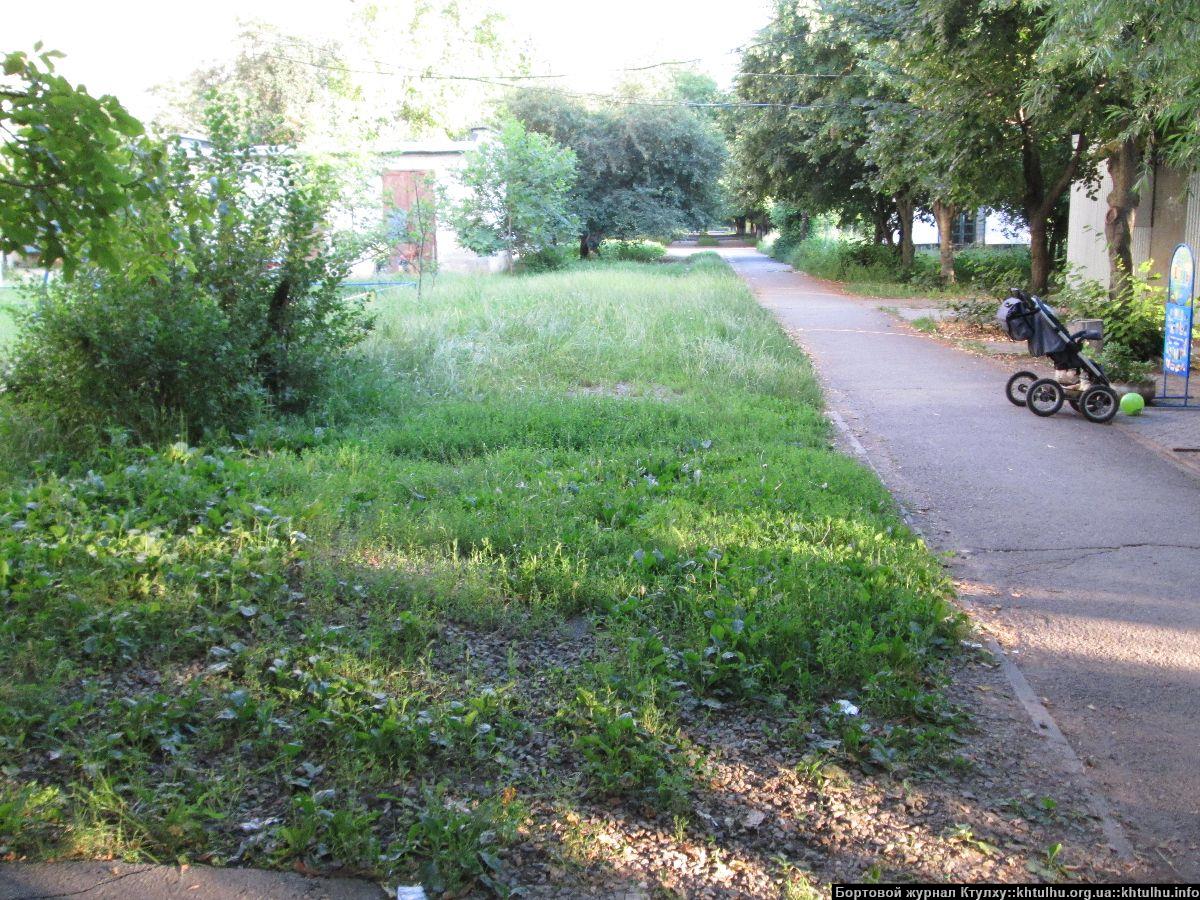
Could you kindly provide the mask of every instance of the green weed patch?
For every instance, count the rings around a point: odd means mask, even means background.
[[[809,363],[720,261],[710,258],[656,266],[605,262],[537,276],[443,279],[421,300],[402,290],[377,299],[378,326],[361,360],[343,375],[347,390],[321,411],[197,447],[109,448],[73,465],[23,449],[0,496],[0,847],[17,857],[89,855],[313,868],[412,879],[446,892],[510,883],[505,848],[518,841],[531,804],[628,803],[641,814],[675,816],[703,791],[705,747],[690,734],[697,716],[732,708],[788,729],[799,760],[818,730],[823,746],[881,766],[925,753],[949,725],[937,688],[938,661],[958,642],[948,583],[920,541],[904,528],[876,478],[831,448]],[[530,677],[521,660],[567,629],[580,636]],[[851,721],[829,705],[851,699],[864,713]]]

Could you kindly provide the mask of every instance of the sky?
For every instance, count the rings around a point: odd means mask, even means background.
[[[290,0],[209,0],[187,4],[150,0],[51,0],[47,3],[12,4],[0,17],[0,51],[29,48],[38,40],[67,54],[58,71],[95,94],[112,92],[137,116],[152,117],[159,102],[150,91],[153,86],[180,79],[203,64],[229,55],[241,20],[261,20],[308,39],[338,33],[366,0],[325,0],[319,3]],[[737,66],[736,48],[749,42],[769,20],[769,0],[739,0],[735,3],[706,0],[609,0],[602,4],[580,4],[554,0],[494,0],[490,6],[505,16],[508,33],[528,47],[535,72],[569,75],[552,83],[573,89],[606,90],[622,78],[625,69],[678,60],[700,60],[693,65],[726,84]],[[477,75],[478,63],[464,60],[464,71]],[[459,0],[468,8],[472,0]]]

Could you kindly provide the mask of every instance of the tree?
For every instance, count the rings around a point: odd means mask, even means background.
[[[54,60],[63,55],[36,45],[32,55],[17,51],[3,56],[4,79],[0,82],[0,246],[0,253],[35,248],[47,266],[60,259],[69,278],[83,259],[114,265],[122,239],[122,213],[132,198],[145,196],[148,185],[136,175],[137,155],[152,152],[134,140],[143,134],[143,127],[112,96],[93,97],[55,72]]]
[[[465,247],[483,256],[503,252],[510,272],[516,258],[544,249],[572,232],[577,226],[568,208],[570,191],[575,179],[576,155],[544,135],[529,131],[516,119],[504,122],[497,138],[469,154],[458,179],[466,195],[449,209],[449,221]]]
[[[438,270],[436,238],[438,186],[434,177],[427,174],[413,182],[404,193],[392,198],[388,204],[386,232],[383,236],[380,256],[384,259],[398,256],[401,268],[417,276],[417,297],[421,298],[426,277],[436,278]]]
[[[721,214],[722,198],[720,179],[726,154],[723,140],[711,122],[674,102],[650,100],[592,108],[571,97],[551,91],[522,91],[507,101],[506,109],[531,131],[546,135],[574,151],[578,162],[578,176],[571,197],[571,210],[581,225],[578,237],[581,257],[587,257],[605,237],[626,238],[667,235],[706,225]]]
[[[1192,167],[1200,162],[1200,66],[1194,49],[1200,38],[1200,18],[1194,1],[1180,0],[1029,0],[1030,7],[1040,13],[1048,34],[1036,85],[1039,91],[1066,78],[1082,78],[1093,85],[1098,112],[1095,122],[1097,157],[1105,163],[1112,181],[1105,221],[1110,273],[1110,295],[1115,299],[1130,295],[1129,277],[1133,270],[1131,225],[1150,151],[1157,150],[1177,166]]]
[[[232,58],[197,70],[180,83],[156,89],[168,99],[166,118],[160,123],[182,133],[204,133],[205,111],[212,96],[218,95],[230,112],[243,140],[249,144],[276,145],[295,144],[331,128],[346,129],[359,93],[354,74],[346,64],[341,47],[334,41],[313,43],[295,38],[266,23],[243,24]]]
[[[735,153],[746,185],[760,195],[788,203],[812,215],[833,214],[843,226],[863,224],[877,243],[890,243],[898,214],[894,191],[880,183],[878,170],[862,150],[870,135],[869,111],[882,83],[866,59],[862,38],[824,25],[814,11],[794,3],[779,2],[772,22],[743,54],[736,86],[738,100],[750,105],[741,112]]]
[[[862,155],[878,172],[867,172],[868,180],[897,191],[908,186],[922,193],[946,225],[958,206],[971,203],[1021,209],[1031,233],[1032,288],[1045,291],[1051,271],[1052,227],[1061,223],[1059,212],[1073,179],[1087,175],[1093,109],[1092,86],[1079,77],[1058,81],[1034,98],[1029,85],[1045,47],[1045,27],[1019,0],[822,0],[825,19],[835,24],[858,67],[875,75],[849,102],[872,111],[872,130],[892,131],[893,139],[864,135]],[[823,95],[836,97],[836,88],[826,88]]]

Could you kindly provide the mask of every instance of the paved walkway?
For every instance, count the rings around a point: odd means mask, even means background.
[[[79,897],[85,900],[243,900],[381,900],[387,895],[379,886],[362,880],[306,878],[296,873],[202,866],[182,867],[105,862],[65,862],[50,864],[0,864],[0,900],[47,900],[51,898]]]
[[[1069,411],[1044,420],[1008,403],[1002,394],[1009,367],[917,335],[877,308],[879,301],[852,298],[748,248],[722,248],[721,253],[812,357],[824,384],[829,407],[847,422],[896,496],[909,508],[937,551],[954,551],[952,569],[983,622],[993,629],[1060,726],[1131,834],[1138,851],[1153,861],[1168,861],[1164,874],[1200,881],[1200,478],[1152,453],[1121,428],[1092,425]]]

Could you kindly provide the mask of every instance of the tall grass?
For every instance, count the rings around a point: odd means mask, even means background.
[[[0,353],[12,342],[16,334],[16,319],[15,314],[19,308],[23,306],[25,301],[18,289],[12,286],[4,285],[0,289]]]

